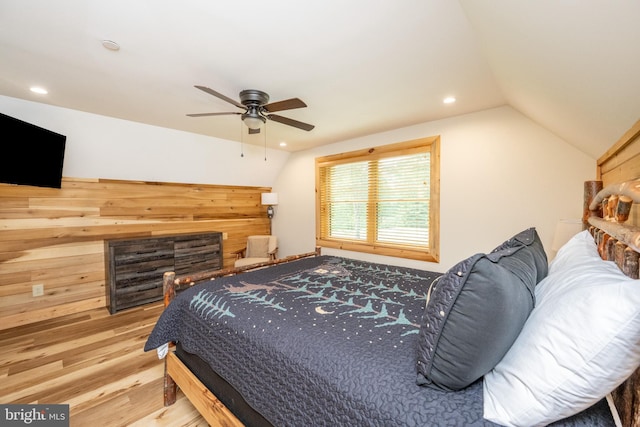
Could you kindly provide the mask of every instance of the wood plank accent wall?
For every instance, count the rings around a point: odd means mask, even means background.
[[[638,179],[640,179],[640,120],[638,120],[620,139],[597,160],[597,169],[596,171],[597,179],[603,181],[603,188],[611,184]],[[640,226],[640,206],[635,203],[632,207],[627,223],[636,226]]]
[[[63,178],[62,189],[57,189],[0,184],[0,330],[105,306],[106,300],[104,239],[147,237],[184,233],[219,231],[228,236],[223,241],[223,267],[233,267],[234,257],[233,252],[244,247],[248,234],[269,234],[270,222],[266,215],[266,208],[261,205],[261,193],[270,191],[269,187],[228,186],[73,178]],[[32,285],[44,284],[44,296],[32,297]]]
[[[598,159],[597,164],[597,179],[603,180],[603,187],[616,183],[632,180],[640,177],[640,142],[640,120],[638,120],[613,146]]]

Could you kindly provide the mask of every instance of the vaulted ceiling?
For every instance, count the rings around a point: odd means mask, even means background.
[[[181,1],[153,0],[64,0],[1,0],[0,5],[0,94],[148,124],[294,151],[369,134],[501,106],[508,105],[596,159],[640,118],[640,2],[636,0],[333,0],[321,1],[279,0],[185,0]],[[257,89],[269,93],[272,102],[299,97],[308,107],[276,112],[288,118],[316,126],[307,132],[269,119],[260,134],[249,135],[238,115],[187,117],[189,113],[243,112],[236,106],[193,86],[206,86],[238,102],[241,89]],[[47,96],[29,92],[31,86],[46,86]],[[103,47],[105,39],[119,44],[117,52]],[[453,105],[442,102],[448,95],[458,99]]]

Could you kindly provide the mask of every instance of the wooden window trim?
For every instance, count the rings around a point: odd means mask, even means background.
[[[440,136],[432,136],[408,141],[320,157],[315,159],[316,187],[316,246],[388,256],[432,262],[439,262],[439,239],[440,193]],[[417,250],[407,246],[388,243],[379,243],[373,244],[365,242],[323,237],[321,231],[324,218],[321,211],[321,187],[320,168],[337,164],[354,162],[375,160],[390,154],[404,155],[424,149],[424,147],[428,147],[430,154],[430,169],[429,244],[428,249]],[[369,219],[368,227],[372,226],[373,219]]]

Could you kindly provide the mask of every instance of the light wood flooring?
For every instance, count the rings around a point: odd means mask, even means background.
[[[70,426],[75,427],[94,426],[109,427],[132,426],[208,426],[180,391],[176,403],[169,407],[163,407],[163,382],[164,362],[158,359],[155,351],[145,353],[142,348],[163,307],[161,302],[110,315],[106,308],[65,316],[55,320],[41,322],[0,331],[0,404],[70,404]]]

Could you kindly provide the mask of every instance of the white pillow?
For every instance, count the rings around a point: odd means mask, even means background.
[[[613,262],[602,260],[598,255],[595,243],[586,230],[574,236],[557,254],[549,267],[549,275],[536,286],[536,305],[515,342],[497,366],[483,378],[484,418],[506,426],[534,426],[545,425],[578,413],[599,401],[631,375],[640,364],[640,281],[627,278]]]

